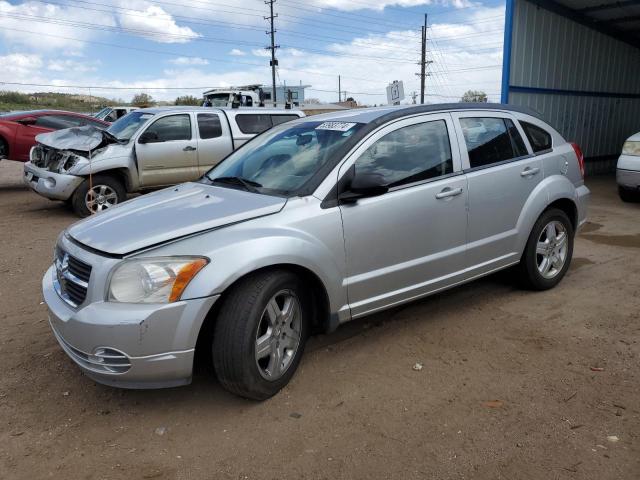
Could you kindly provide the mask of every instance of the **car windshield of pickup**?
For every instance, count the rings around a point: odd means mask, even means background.
[[[129,114],[125,115],[113,123],[106,131],[120,141],[128,141],[140,127],[146,123],[153,115],[152,113],[142,112],[130,112]]]
[[[259,193],[289,196],[304,186],[307,181],[331,158],[333,152],[361,128],[363,124],[342,122],[321,122],[317,121],[294,124],[285,124],[275,127],[254,139],[228,157],[221,163],[208,172],[205,177],[215,185],[246,190]]]

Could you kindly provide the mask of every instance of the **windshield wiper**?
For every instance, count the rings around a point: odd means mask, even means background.
[[[219,177],[212,179],[212,183],[222,183],[233,184],[241,186],[246,190],[253,193],[259,193],[258,187],[262,187],[262,184],[251,180],[236,176],[227,176],[225,177]]]

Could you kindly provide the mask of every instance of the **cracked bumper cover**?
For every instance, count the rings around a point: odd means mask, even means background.
[[[30,161],[24,164],[24,182],[35,192],[47,198],[57,200],[65,200],[69,199],[78,186],[83,182],[84,178],[77,176],[52,172],[46,169],[34,166]]]
[[[154,388],[171,387],[190,383],[192,374],[194,353],[198,334],[205,317],[219,296],[215,296],[181,301],[169,304],[122,304],[107,302],[95,302],[75,310],[68,306],[58,295],[53,286],[51,267],[43,279],[43,294],[49,310],[49,319],[53,332],[64,351],[89,377],[100,383],[123,388]],[[121,360],[131,366],[124,371],[114,372],[101,365],[94,354],[101,349],[115,350],[129,361]]]

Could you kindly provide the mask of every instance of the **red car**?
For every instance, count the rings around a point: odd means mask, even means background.
[[[35,136],[41,133],[73,127],[92,125],[104,129],[111,124],[90,116],[72,112],[48,110],[16,112],[0,115],[0,159],[5,158],[25,162],[29,160],[29,154],[31,147],[35,145]]]

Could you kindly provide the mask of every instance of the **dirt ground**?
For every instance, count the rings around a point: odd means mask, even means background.
[[[498,274],[436,296],[341,327],[335,334],[313,338],[292,384],[275,397],[260,404],[228,395],[204,369],[188,387],[151,391],[125,391],[98,385],[84,376],[58,346],[49,328],[40,289],[41,276],[50,263],[56,235],[76,219],[62,204],[50,202],[25,189],[20,182],[21,164],[3,161],[0,165],[0,350],[3,372],[0,378],[0,478],[5,479],[227,479],[380,479],[640,479],[640,204],[624,204],[617,198],[613,176],[588,179],[593,195],[590,222],[577,238],[572,268],[556,289],[538,294],[514,288],[509,275]],[[418,362],[425,366],[419,372],[411,368]]]

